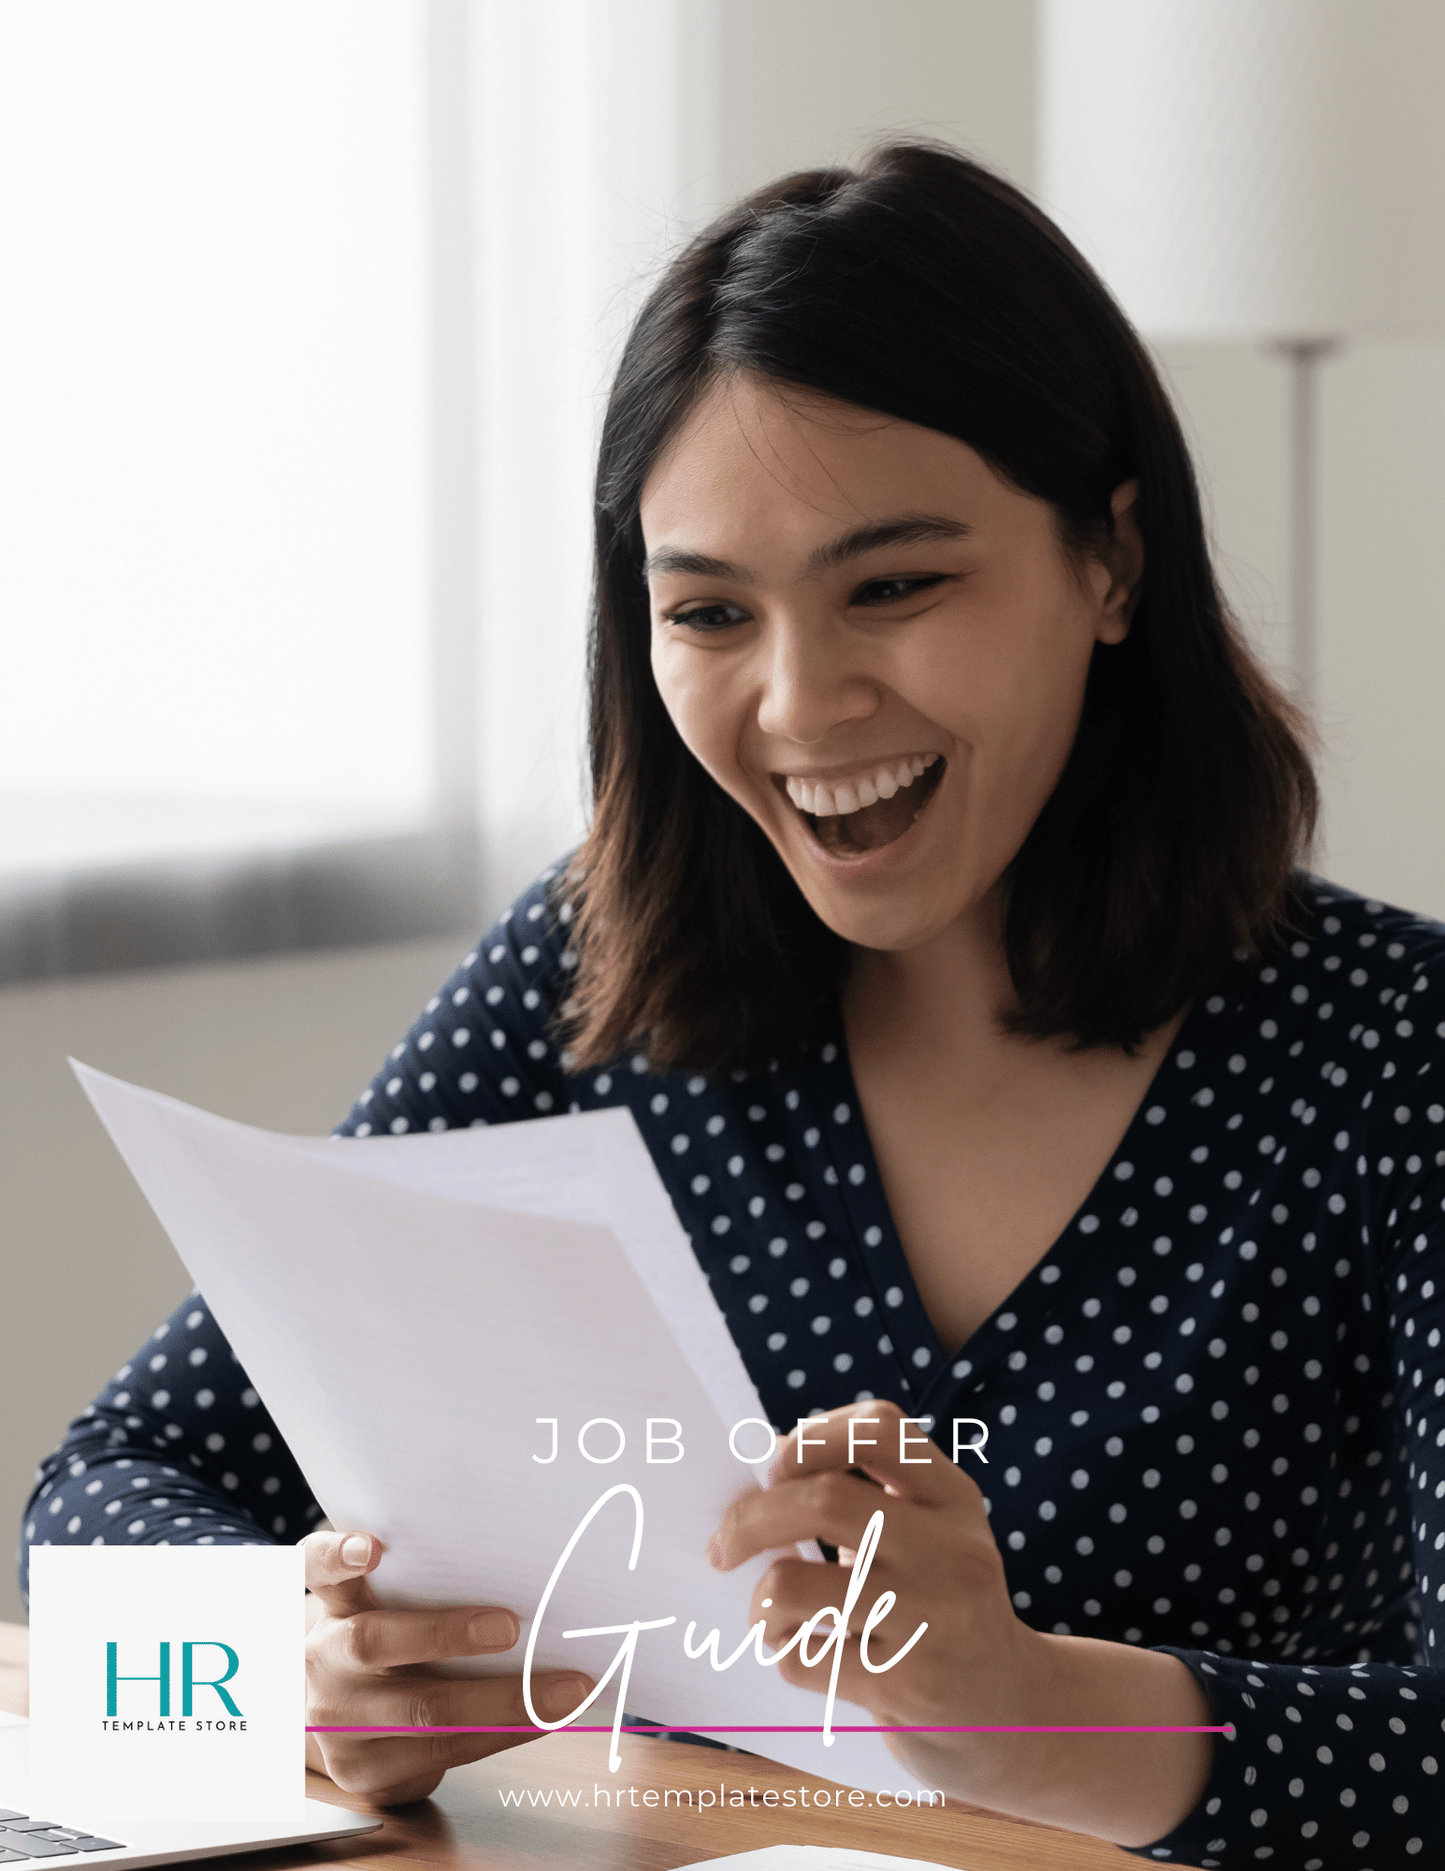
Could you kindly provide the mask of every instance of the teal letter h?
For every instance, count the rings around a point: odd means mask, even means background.
[[[160,1717],[169,1717],[170,1693],[170,1646],[168,1642],[159,1643],[160,1667],[159,1676],[119,1676],[117,1670],[117,1643],[107,1642],[107,1717],[117,1717],[117,1686],[119,1681],[158,1681],[160,1686]],[[189,1676],[186,1686],[189,1692]]]

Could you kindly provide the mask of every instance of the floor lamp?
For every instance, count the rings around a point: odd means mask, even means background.
[[[1040,0],[1038,194],[1042,203],[1094,263],[1146,338],[1264,343],[1290,371],[1290,662],[1301,699],[1318,705],[1321,673],[1318,570],[1319,396],[1321,363],[1350,338],[1439,335],[1445,323],[1445,137],[1438,132],[1440,88],[1445,84],[1445,9],[1432,0],[1268,0]]]

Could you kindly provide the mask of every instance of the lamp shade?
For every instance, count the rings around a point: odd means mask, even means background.
[[[1431,336],[1445,330],[1445,6],[1438,0],[1040,0],[1039,198],[1100,271],[1138,327],[1152,337],[1229,339],[1326,336]]]

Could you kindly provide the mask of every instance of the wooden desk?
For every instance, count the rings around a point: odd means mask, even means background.
[[[847,1846],[979,1871],[1121,1871],[1140,1862],[1098,1840],[990,1815],[963,1805],[931,1810],[814,1807],[813,1795],[835,1791],[828,1784],[766,1760],[633,1736],[625,1739],[621,1771],[607,1773],[607,1736],[563,1733],[451,1771],[431,1800],[386,1812],[384,1830],[359,1841],[316,1845],[297,1851],[240,1854],[224,1861],[228,1871],[304,1871],[321,1863],[387,1871],[672,1871],[678,1866],[778,1843]],[[0,1709],[26,1713],[26,1630],[0,1623]],[[309,1796],[363,1811],[367,1802],[342,1793],[326,1778],[308,1774]],[[721,1785],[750,1799],[746,1805],[699,1809],[698,1799]],[[766,1804],[769,1792],[808,1795],[808,1808]],[[593,1802],[596,1787],[628,1801],[620,1809]],[[533,1806],[527,1795],[551,1792],[554,1804]],[[576,1795],[579,1805],[558,1808],[558,1794]]]

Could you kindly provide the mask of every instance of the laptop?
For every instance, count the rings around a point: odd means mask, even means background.
[[[374,1832],[382,1826],[381,1818],[306,1798],[301,1822],[122,1820],[113,1825],[86,1800],[84,1787],[78,1784],[63,1811],[32,1812],[28,1803],[29,1723],[22,1718],[0,1712],[0,1871],[25,1871],[65,1860],[74,1868],[116,1864],[136,1868],[274,1847],[298,1845]]]

